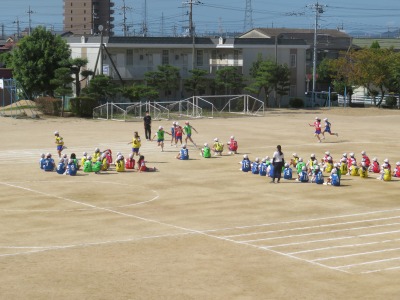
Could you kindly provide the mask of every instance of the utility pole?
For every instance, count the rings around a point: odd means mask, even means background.
[[[148,29],[147,22],[147,0],[144,0],[144,9],[143,7],[144,13],[144,17],[142,25],[142,36],[145,37],[147,36]]]
[[[19,40],[20,34],[20,23],[18,17],[17,17],[16,21],[12,22],[17,25],[17,35],[16,40]]]
[[[192,71],[195,67],[195,32],[193,24],[193,5],[197,5],[202,4],[200,1],[196,0],[187,0],[189,1],[182,3],[188,5],[189,5],[189,36],[192,37]]]
[[[91,32],[92,30],[92,35],[96,34],[95,33],[95,21],[98,17],[97,18],[97,13],[95,11],[95,7],[96,6],[92,5],[92,27]]]
[[[126,12],[127,10],[131,10],[132,8],[128,6],[126,6],[125,1],[126,0],[123,0],[123,6],[121,8],[123,12],[122,15],[123,13],[123,34],[125,38],[128,34],[128,27],[126,21],[127,21]]]
[[[31,16],[34,12],[32,11],[30,5],[29,7],[29,11],[28,9],[27,13],[29,17],[29,23],[28,34],[30,37],[31,33]]]
[[[320,16],[324,11],[324,7],[326,7],[326,5],[322,5],[317,2],[316,3],[310,6],[315,12],[315,20],[314,35],[313,56],[313,66],[312,81],[313,79],[312,88],[312,106],[314,106],[315,99],[316,81],[316,77],[317,57],[317,37],[318,23]]]

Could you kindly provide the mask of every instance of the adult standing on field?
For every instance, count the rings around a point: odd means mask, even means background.
[[[148,110],[145,113],[145,117],[143,118],[144,122],[145,136],[147,141],[151,140],[151,117]]]
[[[284,155],[281,149],[281,145],[277,145],[277,151],[274,152],[272,162],[274,167],[274,171],[271,184],[272,183],[275,183],[275,179],[277,179],[277,183],[281,182],[280,181],[281,176],[282,168],[284,164]]]

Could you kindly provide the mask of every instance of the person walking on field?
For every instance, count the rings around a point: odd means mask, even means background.
[[[317,137],[319,144],[321,141],[320,135],[321,133],[321,119],[317,117],[316,116],[315,121],[313,124],[310,124],[308,125],[315,128],[315,131],[314,136]]]
[[[277,183],[280,183],[282,168],[284,164],[284,155],[281,149],[281,145],[277,145],[277,151],[274,152],[273,156],[273,160],[272,162],[274,167],[274,171],[271,183],[275,183],[275,179],[277,179]]]
[[[151,117],[148,110],[147,112],[146,110],[146,114],[144,118],[143,117],[144,123],[144,127],[146,140],[150,141],[151,139]]]

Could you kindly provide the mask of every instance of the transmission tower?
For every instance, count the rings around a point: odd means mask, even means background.
[[[253,12],[252,7],[251,0],[246,0],[245,16],[244,23],[243,31],[246,32],[253,28],[253,23],[252,14]]]
[[[148,32],[147,15],[147,0],[144,0],[143,9],[143,14],[144,18],[142,24],[141,32],[143,37],[146,37]]]
[[[29,23],[28,34],[30,37],[31,33],[31,27],[32,29],[31,25],[32,21],[31,19],[31,15],[35,12],[33,11],[32,11],[30,6],[29,5],[29,9],[26,13],[28,14],[29,18]]]
[[[123,33],[125,37],[128,35],[128,30],[129,26],[127,25],[127,21],[126,12],[130,10],[132,10],[132,8],[128,6],[126,6],[125,0],[123,0],[123,6],[119,9],[122,9],[123,21],[122,25],[123,27]]]

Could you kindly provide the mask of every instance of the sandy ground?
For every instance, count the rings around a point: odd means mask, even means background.
[[[370,157],[389,158],[392,164],[400,160],[398,132],[400,110],[390,110],[337,108],[330,110],[275,110],[267,112],[265,117],[191,120],[192,125],[199,131],[192,136],[198,144],[211,143],[216,136],[225,143],[233,133],[239,142],[239,154],[203,159],[193,146],[189,146],[191,160],[179,161],[175,159],[178,150],[167,142],[163,153],[155,142],[143,141],[142,151],[149,165],[157,167],[160,172],[139,174],[135,172],[117,173],[113,170],[99,175],[79,173],[75,178],[39,171],[38,161],[41,152],[56,153],[53,132],[58,129],[67,146],[66,153],[76,152],[80,158],[83,151],[92,153],[95,147],[128,153],[133,131],[138,129],[144,139],[142,124],[107,121],[51,118],[27,119],[0,118],[0,299],[398,299],[400,295],[398,280],[400,272],[400,182],[396,179],[390,182],[379,182],[372,173],[368,179],[345,176],[339,188],[285,181],[280,184],[270,184],[268,178],[240,172],[238,163],[245,152],[252,158],[271,156],[277,144],[281,144],[287,160],[294,151],[306,159],[314,152],[320,159],[328,149],[336,161],[345,152],[354,152],[359,160],[363,149]],[[313,128],[308,126],[316,115],[329,118],[340,137],[329,136],[319,145],[313,136]],[[153,131],[160,125],[169,128],[173,120],[153,122]]]

